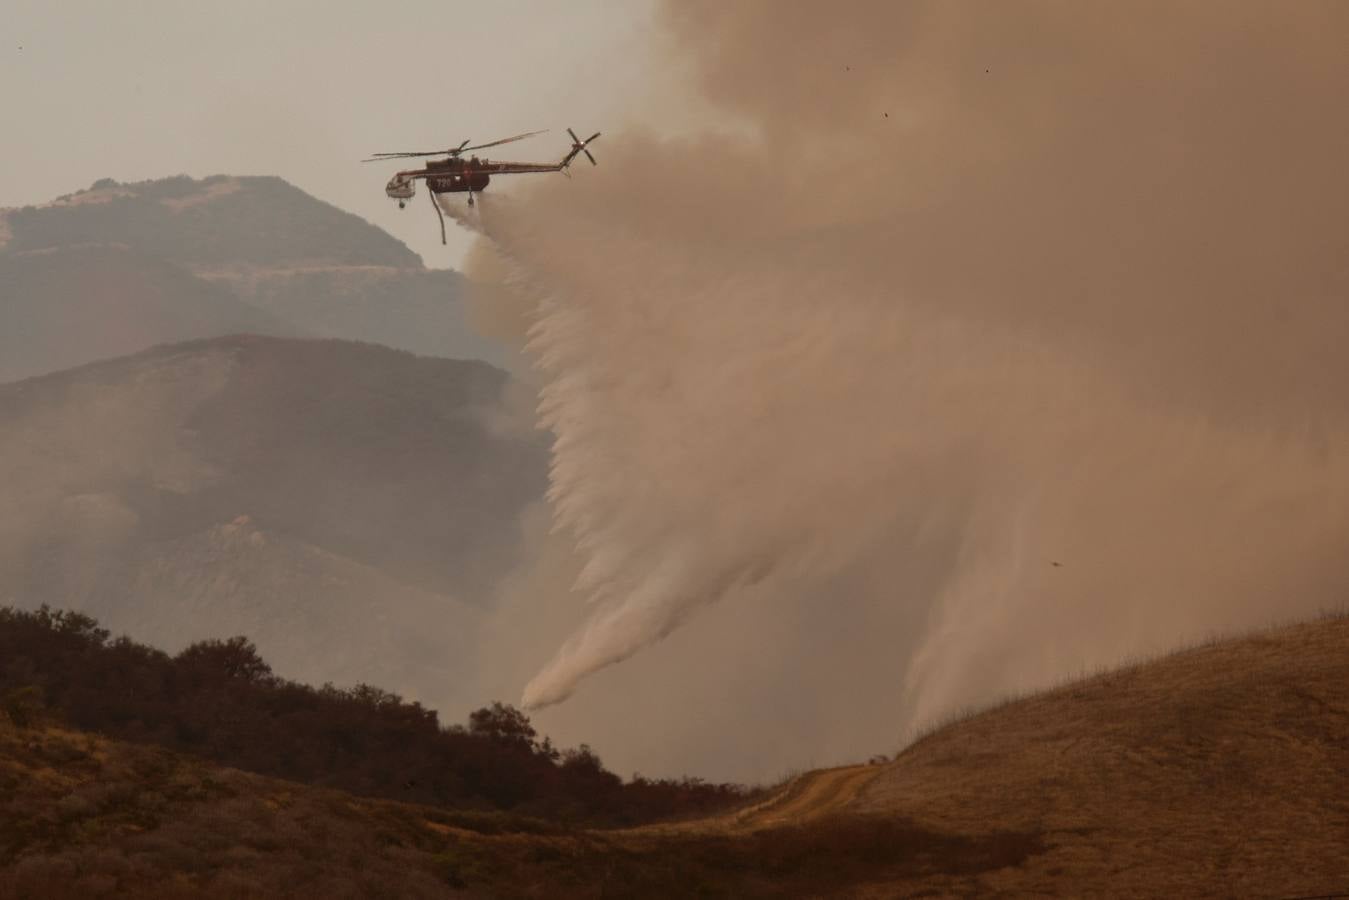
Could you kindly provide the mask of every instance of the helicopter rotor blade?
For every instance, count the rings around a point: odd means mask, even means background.
[[[463,152],[481,149],[495,146],[521,140],[541,134],[546,133],[547,129],[543,130],[529,132],[481,144],[475,145],[471,147],[463,146],[456,152]]]
[[[401,158],[424,156],[437,155],[447,152],[443,151],[385,153],[375,154],[368,158],[360,160],[362,162],[372,162],[383,161]]]
[[[405,158],[443,155],[458,156],[467,146],[470,140],[466,139],[458,148],[450,148],[431,151],[407,151],[375,153],[369,158],[361,161],[366,162]]]
[[[417,151],[378,153],[374,154],[368,159],[362,161],[377,161],[381,159],[388,159],[408,157],[429,156],[455,153],[456,151],[452,149],[443,149],[432,151]]]
[[[469,146],[470,139],[466,139],[457,147],[431,151],[408,151],[377,153],[361,162],[379,161],[403,158],[446,155],[452,157],[457,157],[463,153],[525,139],[546,132],[546,130],[540,130],[521,134],[477,145]]]

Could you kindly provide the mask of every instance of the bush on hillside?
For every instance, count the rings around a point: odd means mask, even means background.
[[[33,612],[0,607],[0,696],[10,717],[19,725],[37,715],[36,697],[73,727],[193,754],[248,771],[375,796],[455,808],[499,810],[593,825],[622,825],[709,812],[742,800],[747,792],[737,785],[708,784],[696,779],[622,782],[588,746],[560,751],[546,737],[540,738],[524,712],[499,702],[471,713],[468,726],[441,727],[435,712],[371,685],[315,688],[278,678],[245,637],[197,642],[174,657],[123,637],[114,639],[88,615],[43,607]]]

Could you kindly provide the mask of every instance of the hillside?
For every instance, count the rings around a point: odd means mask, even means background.
[[[197,269],[199,277],[228,287],[244,302],[314,336],[370,341],[420,354],[456,358],[476,358],[499,364],[505,359],[502,350],[478,337],[468,320],[460,299],[466,290],[465,279],[455,271],[371,266],[351,267],[322,265],[270,268],[217,267]]]
[[[249,633],[284,674],[318,682],[366,679],[412,694],[429,684],[444,685],[470,662],[470,636],[487,590],[516,560],[519,513],[542,494],[546,479],[546,447],[533,433],[503,429],[500,395],[507,376],[483,363],[424,358],[368,344],[234,336],[171,346],[0,387],[0,602],[78,608],[167,649],[219,634]]]
[[[894,859],[893,867],[911,872],[948,864],[975,870],[1023,860],[1026,848],[1014,845],[992,847],[922,832],[896,823],[846,822],[809,830],[784,830],[737,837],[684,836],[651,841],[623,832],[583,830],[507,814],[449,811],[384,800],[372,800],[214,766],[191,757],[56,727],[18,730],[0,720],[0,896],[37,900],[114,896],[185,898],[475,897],[587,898],[827,896]]]
[[[0,721],[0,777],[9,788],[8,827],[0,889],[27,887],[31,896],[80,876],[123,889],[142,886],[153,896],[232,895],[242,890],[268,896],[285,892],[415,896],[458,888],[477,896],[565,897],[990,896],[1262,897],[1337,896],[1349,887],[1349,618],[1341,617],[1219,643],[1099,676],[1005,705],[941,728],[887,764],[808,773],[746,809],[708,819],[618,831],[585,831],[520,819],[452,814],[287,785],[59,729],[17,732]],[[372,878],[350,868],[353,855],[369,860]]]
[[[905,816],[922,826],[967,835],[983,833],[991,826],[1034,836],[1044,848],[1017,868],[971,876],[931,878],[925,885],[944,893],[1023,895],[1070,892],[1082,895],[1289,897],[1349,892],[1349,617],[1339,617],[1207,646],[1099,676],[1012,703],[941,729],[908,749],[866,786],[852,809],[861,813]]]
[[[123,185],[106,178],[89,189],[42,206],[8,210],[9,243],[4,249],[14,253],[64,247],[95,245],[115,241],[162,259],[190,265],[250,263],[262,267],[303,260],[341,265],[374,265],[398,268],[419,267],[420,261],[404,244],[358,217],[315,199],[278,178],[217,176],[202,180],[179,177]]]
[[[211,765],[193,757],[49,725],[19,730],[0,715],[0,896],[25,900],[62,900],[100,896],[171,898],[369,898],[524,897],[550,898],[679,896],[678,859],[635,846],[626,838],[503,813],[448,810],[366,798]],[[728,896],[715,888],[708,896]]]
[[[435,897],[476,896],[459,890],[464,840],[455,833],[465,825],[489,829],[498,821],[492,816],[461,816],[384,801],[359,801],[338,791],[308,788],[212,765],[154,747],[134,745],[58,728],[16,729],[0,715],[0,896],[41,900],[103,896],[172,897]]]
[[[0,211],[0,380],[16,379],[141,350],[154,344],[242,332],[373,341],[420,354],[500,361],[501,350],[477,337],[467,322],[462,302],[463,280],[456,272],[424,269],[419,258],[393,237],[361,219],[310,196],[278,178],[217,176],[197,181],[186,176],[124,185],[108,180],[42,206]]]
[[[28,253],[0,255],[0,382],[136,352],[154,344],[235,333],[298,335],[298,327],[243,301],[225,287],[194,277],[190,272],[142,252],[123,247],[107,245],[86,247],[63,247]]]

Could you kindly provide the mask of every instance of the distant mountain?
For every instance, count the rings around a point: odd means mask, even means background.
[[[45,206],[10,210],[7,217],[11,236],[7,250],[17,252],[115,242],[167,260],[189,265],[223,265],[246,264],[265,268],[303,261],[334,265],[421,268],[421,260],[401,242],[358,217],[316,199],[279,178],[216,176],[201,180],[179,177],[123,185],[108,179]]]
[[[385,232],[274,177],[213,177],[201,180],[181,177],[123,185],[109,179],[43,206],[0,211],[0,379],[13,379],[138,350],[159,343],[245,331],[280,336],[303,335],[373,341],[423,354],[501,362],[502,350],[478,337],[466,321],[461,296],[464,281],[456,272],[425,269],[417,255]]]
[[[419,357],[370,344],[238,336],[174,345],[0,387],[0,601],[31,607],[43,602],[89,611],[109,625],[170,649],[204,637],[247,632],[285,675],[321,682],[363,678],[416,696],[416,685],[447,678],[465,666],[478,603],[515,560],[518,514],[546,488],[546,447],[534,433],[504,428],[499,398],[507,376],[484,363]]]
[[[466,280],[457,272],[444,270],[319,266],[264,270],[242,269],[231,272],[221,269],[203,270],[204,275],[217,283],[228,286],[239,299],[312,336],[370,341],[420,354],[456,358],[477,358],[500,365],[506,359],[501,349],[479,337],[465,317],[461,300]]]
[[[41,251],[0,255],[0,382],[135,352],[152,345],[207,336],[246,332],[279,335],[300,334],[297,326],[242,301],[226,287],[199,279],[184,269],[130,248],[103,245],[84,247],[58,247]]]

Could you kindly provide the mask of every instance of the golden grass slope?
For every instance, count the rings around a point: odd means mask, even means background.
[[[427,811],[394,803],[371,803],[339,792],[304,787],[215,766],[155,748],[121,743],[58,728],[14,729],[0,713],[0,897],[40,900],[108,896],[165,897],[456,897],[457,872],[450,851],[457,842],[428,828]],[[454,823],[454,817],[430,811],[436,822]]]
[[[1021,866],[959,879],[932,877],[923,884],[937,891],[977,895],[1043,893],[1084,896],[1212,896],[1285,897],[1349,892],[1349,617],[1336,617],[1197,648],[1095,677],[1005,705],[942,729],[911,746],[864,788],[854,811],[904,816],[924,826],[960,834],[984,831],[990,825],[1039,836],[1045,849]]]
[[[1110,897],[1301,897],[1349,892],[1349,619],[1342,616],[1193,649],[1006,704],[935,731],[886,765],[846,767],[804,774],[744,810],[702,821],[618,831],[588,831],[497,814],[450,813],[266,779],[146,748],[53,728],[17,729],[0,716],[0,897],[54,897],[110,894],[153,896],[796,897],[1039,896]]]

